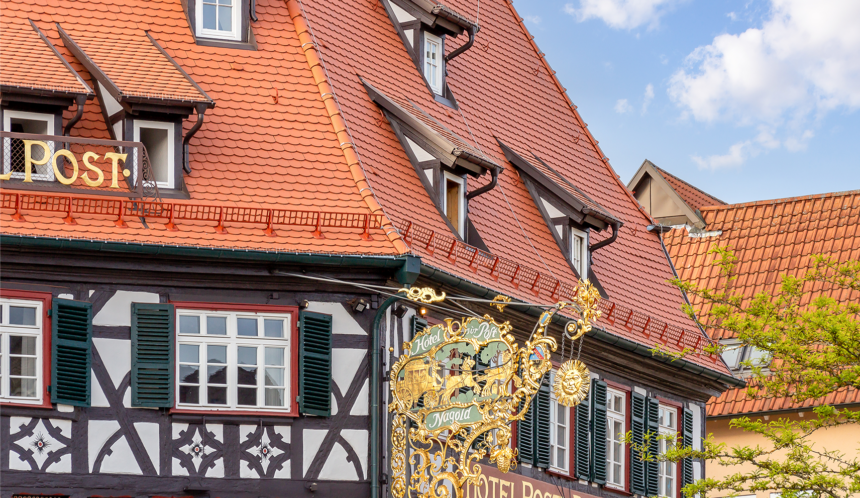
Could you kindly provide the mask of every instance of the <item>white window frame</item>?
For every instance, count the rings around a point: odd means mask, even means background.
[[[607,462],[607,479],[606,486],[615,489],[624,490],[626,486],[626,446],[622,441],[627,429],[627,394],[625,391],[609,388],[607,390],[607,442],[606,454]],[[613,474],[611,466],[615,464],[620,464],[621,483],[612,482],[611,478]],[[611,408],[612,406],[611,399],[616,396],[622,397],[622,408],[623,412],[617,412]],[[620,461],[613,458],[619,456],[614,454],[614,444],[620,442],[622,446]],[[620,422],[622,427],[622,432],[620,434],[614,434],[612,428],[613,422]]]
[[[242,0],[231,0],[232,28],[231,32],[203,28],[203,2],[209,3],[213,0],[196,0],[195,5],[196,29],[196,36],[200,38],[210,38],[234,41],[241,41],[241,20]]]
[[[550,435],[550,470],[568,475],[570,468],[570,451],[571,421],[570,408],[563,405],[559,404],[553,390],[551,394]],[[564,462],[557,462],[557,454],[559,447],[557,434],[559,425],[566,429],[566,435],[562,448],[565,453]],[[560,406],[564,409],[565,417],[564,421],[558,421],[558,411]],[[556,371],[552,370],[550,380],[550,385],[554,385]]]
[[[441,95],[443,94],[443,84],[444,58],[442,38],[424,31],[424,44],[422,48],[423,52],[424,62],[423,72],[428,84],[435,93]],[[437,62],[435,77],[431,76],[430,71],[430,64],[426,54],[428,50],[428,45],[435,45],[439,58]]]
[[[159,129],[168,131],[168,157],[169,161],[168,174],[168,182],[155,182],[158,188],[167,189],[175,189],[176,164],[175,151],[175,123],[169,122],[139,120],[135,119],[133,122],[133,136],[135,142],[140,142],[140,128]],[[134,167],[132,174],[132,182],[135,186],[137,181],[136,175],[138,170],[137,159],[135,156]]]
[[[10,298],[0,298],[0,307],[2,307],[2,320],[0,320],[0,357],[0,372],[2,372],[2,379],[0,379],[0,401],[8,403],[42,405],[44,393],[43,364],[44,359],[43,348],[44,339],[43,320],[43,302],[39,300],[34,300]],[[36,397],[11,397],[10,392],[10,362],[9,349],[10,335],[17,335],[35,337],[36,341]],[[34,307],[36,311],[35,326],[9,325],[9,306],[17,306]]]
[[[580,279],[587,279],[588,255],[588,237],[586,232],[570,227],[570,258],[573,265],[580,274]],[[575,251],[577,246],[579,246],[580,255],[578,263],[576,260]],[[577,244],[578,237],[581,237],[581,241]]]
[[[465,236],[466,196],[466,180],[445,170],[443,177],[442,196],[443,212],[447,220],[447,183],[450,181],[460,184],[459,208],[458,213],[458,222],[455,228],[461,237]]]
[[[293,340],[292,333],[296,317],[290,312],[273,313],[241,311],[186,309],[177,306],[176,317],[175,406],[179,409],[184,409],[228,412],[245,411],[283,413],[291,412],[295,395],[292,391],[293,375]],[[219,346],[227,346],[227,404],[207,404],[207,391],[208,383],[206,350],[208,345]],[[238,400],[238,347],[257,347],[257,405],[239,405]],[[280,407],[265,405],[265,347],[276,347],[284,349],[284,365],[276,367],[284,369],[284,406]],[[181,403],[180,398],[180,385],[183,384],[180,372],[182,362],[180,352],[182,344],[198,346],[198,357],[199,377],[198,381],[199,403]],[[284,319],[284,338],[264,337],[264,322],[265,318]],[[227,335],[208,335],[206,328],[206,320],[207,316],[227,318]],[[256,318],[258,322],[258,336],[238,336],[238,318]],[[180,327],[180,316],[199,316],[199,334],[183,334]]]
[[[11,118],[21,119],[47,121],[47,135],[54,135],[55,131],[55,115],[47,113],[39,113],[11,110],[3,110],[3,131],[11,132]],[[46,174],[40,174],[35,172],[35,167],[31,177],[32,180],[41,181],[55,181],[55,174],[49,157],[49,161],[42,167],[46,168]],[[10,147],[7,146],[7,142],[13,140],[10,138],[4,138],[4,151],[3,174],[9,173],[11,166]],[[47,141],[51,158],[56,151],[55,141]],[[23,172],[13,172],[11,178],[16,179],[24,179],[26,174]]]
[[[676,498],[678,487],[678,464],[675,462],[664,461],[658,463],[658,496],[669,498]],[[660,436],[678,437],[678,428],[680,411],[677,407],[660,404],[658,409],[659,411],[659,427],[658,431]],[[660,454],[664,454],[670,447],[671,441],[664,439],[659,439],[659,448]],[[669,418],[674,420],[674,427],[667,423],[666,415],[673,414],[674,416]],[[667,489],[666,484],[666,479],[671,479],[671,489]]]

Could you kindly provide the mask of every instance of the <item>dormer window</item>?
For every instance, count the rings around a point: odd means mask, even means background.
[[[196,5],[197,36],[202,37],[237,41],[241,41],[240,28],[242,23],[240,15],[241,7],[241,0],[197,0]]]
[[[11,110],[5,109],[3,113],[3,131],[15,133],[21,133],[41,135],[59,135],[55,129],[55,115],[46,113],[39,113]],[[26,175],[25,166],[24,140],[15,138],[6,138],[4,140],[3,175],[11,173],[11,178],[24,180]],[[38,165],[33,168],[30,179],[34,181],[55,181],[54,172],[50,164],[44,161],[45,151],[40,147],[31,147],[31,151],[33,163]],[[55,145],[53,141],[45,141],[49,148],[48,152],[51,157],[54,152]]]
[[[134,129],[134,141],[143,143],[150,161],[152,172],[158,188],[163,189],[175,189],[176,180],[176,164],[175,143],[179,141],[175,135],[175,123],[167,122],[144,121],[135,119],[133,123]]]
[[[443,211],[453,227],[454,227],[462,237],[465,231],[465,216],[466,208],[465,193],[466,187],[464,178],[445,171],[444,174],[443,207]]]
[[[574,267],[579,274],[581,278],[587,278],[587,250],[587,233],[572,227],[570,229],[570,253],[571,261]]]
[[[424,75],[429,85],[434,92],[439,95],[443,94],[444,89],[442,81],[443,69],[442,52],[443,54],[443,42],[441,38],[430,33],[424,32]]]

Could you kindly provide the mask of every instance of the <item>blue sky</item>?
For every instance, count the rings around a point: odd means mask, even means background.
[[[626,184],[645,158],[729,203],[860,189],[860,0],[518,0],[514,4],[613,165]]]

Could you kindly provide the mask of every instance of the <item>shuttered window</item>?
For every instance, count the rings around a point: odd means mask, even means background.
[[[548,377],[545,377],[538,391],[532,399],[530,407],[523,420],[518,422],[517,429],[517,446],[519,453],[520,461],[541,468],[550,468],[550,430],[551,392]]]
[[[693,411],[684,407],[683,412],[682,428],[683,446],[686,447],[692,447],[694,439],[693,424]],[[693,460],[690,458],[684,458],[681,463],[682,478],[681,485],[682,487],[692,483],[694,479],[693,466]]]
[[[659,431],[659,401],[654,398],[648,398],[646,412],[646,432],[650,433],[651,437],[649,441],[649,453],[652,455],[658,455],[660,450],[658,437]],[[646,462],[646,495],[653,496],[659,494],[659,462],[655,461]]]
[[[678,419],[678,409],[670,406],[659,405],[659,435],[668,438],[659,440],[659,450],[660,454],[664,453],[675,446],[675,438],[677,437]],[[663,497],[674,498],[677,488],[677,469],[678,465],[674,462],[667,461],[659,462],[659,470],[658,495]]]
[[[535,456],[534,425],[534,404],[532,401],[529,408],[525,413],[523,419],[517,422],[517,446],[519,458],[522,463],[534,465]],[[521,411],[526,400],[522,400],[519,409]]]
[[[606,484],[607,476],[607,383],[593,378],[591,390],[593,394],[592,398],[591,407],[592,451],[592,470],[591,481],[601,485]]]
[[[331,413],[331,394],[332,354],[331,350],[332,330],[332,316],[318,313],[303,311],[300,315],[300,340],[299,369],[300,373],[299,386],[299,401],[301,413],[328,417]]]
[[[570,408],[560,403],[552,396],[551,408],[550,459],[550,468],[555,471],[565,474],[569,473],[570,420]],[[554,385],[555,381],[554,370],[549,384]]]
[[[174,358],[174,305],[168,304],[133,303],[131,324],[132,356],[131,386],[132,390],[132,406],[169,408],[173,406],[174,386],[173,368]]]
[[[607,481],[606,485],[618,489],[624,489],[626,477],[625,469],[627,453],[623,440],[627,424],[627,410],[626,393],[618,390],[608,389],[606,398],[607,402],[606,463]]]
[[[60,299],[54,299],[52,305],[52,339],[51,402],[85,407],[90,405],[92,328],[92,303]]]
[[[634,391],[631,395],[631,425],[632,441],[636,447],[643,444],[646,424],[646,397]],[[638,451],[631,449],[630,468],[630,479],[631,487],[630,491],[634,494],[642,495],[646,495],[646,478],[645,461],[642,460]]]
[[[43,404],[43,360],[44,356],[43,347],[43,326],[44,304],[42,300],[19,299],[4,299],[0,300],[0,400],[24,404]]]
[[[587,397],[580,404],[575,407],[575,440],[574,444],[575,448],[575,477],[585,480],[590,480],[592,468],[590,454],[591,456],[590,423],[590,406],[593,395],[593,388],[591,388]]]

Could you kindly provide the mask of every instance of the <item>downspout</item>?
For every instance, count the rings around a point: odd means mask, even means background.
[[[496,167],[497,168],[493,168],[491,181],[486,185],[475,190],[466,194],[466,201],[483,194],[493,189],[497,184],[499,173],[500,168]]]
[[[452,52],[445,57],[445,61],[449,62],[456,57],[470,48],[473,44],[475,39],[476,31],[476,26],[473,25],[468,28],[469,39],[466,43],[462,45]]]
[[[64,136],[70,136],[70,131],[75,124],[81,119],[86,101],[88,95],[80,94],[76,96],[76,113],[65,126],[63,133]]]
[[[618,233],[621,225],[619,221],[613,221],[610,225],[612,228],[612,235],[608,238],[593,245],[589,246],[589,253],[592,253],[605,246],[609,245],[617,239]]]
[[[369,472],[371,480],[371,498],[381,498],[379,476],[380,478],[381,442],[380,424],[382,416],[380,408],[380,403],[382,384],[382,368],[380,356],[380,336],[379,328],[382,318],[388,309],[399,300],[406,297],[401,294],[397,294],[388,298],[380,305],[374,318],[371,330],[372,339],[371,366],[370,416],[371,420],[370,439],[370,457]]]
[[[207,104],[196,104],[197,117],[197,121],[193,126],[186,134],[183,140],[183,168],[186,173],[190,174],[191,170],[189,162],[189,144],[190,140],[203,124],[205,111],[207,107]]]

